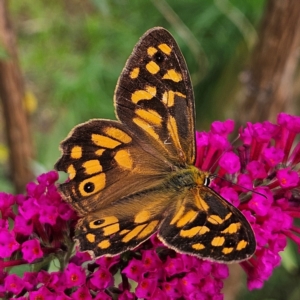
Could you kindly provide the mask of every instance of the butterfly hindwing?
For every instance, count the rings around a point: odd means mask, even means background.
[[[175,198],[180,199],[181,195],[178,195],[177,191],[173,189],[164,189],[164,183],[163,182],[155,188],[146,188],[141,192],[137,192],[127,197],[122,198],[114,204],[93,212],[81,219],[77,225],[77,232],[75,237],[79,242],[81,250],[89,251],[92,255],[96,257],[104,255],[115,255],[136,247],[156,232],[164,216],[172,205]],[[165,193],[162,193],[163,188]]]

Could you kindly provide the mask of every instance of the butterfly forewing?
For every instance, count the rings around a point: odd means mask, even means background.
[[[241,212],[204,184],[209,174],[193,166],[195,158],[194,102],[191,82],[185,61],[173,37],[165,29],[157,27],[146,32],[135,47],[122,72],[115,91],[115,104],[118,121],[95,119],[75,127],[61,144],[62,156],[56,164],[55,169],[69,173],[69,180],[58,187],[62,196],[78,213],[81,218],[77,224],[75,237],[82,251],[88,251],[95,257],[106,255],[115,255],[136,247],[157,231],[160,238],[166,245],[177,251],[194,255],[216,261],[230,262],[248,259],[255,252],[255,239],[251,227]]]
[[[104,207],[126,196],[142,191],[146,186],[149,188],[157,186],[163,179],[170,169],[161,155],[150,147],[142,147],[137,143],[136,138],[122,123],[116,121],[106,120],[93,120],[77,126],[66,140],[62,142],[61,147],[63,154],[62,158],[56,163],[56,170],[63,171],[69,173],[69,181],[60,185],[60,190],[67,201],[82,215]],[[137,177],[139,184],[136,182]]]
[[[139,137],[147,143],[149,142],[175,164],[194,163],[195,151],[194,120],[194,106],[193,91],[189,74],[185,61],[177,44],[169,32],[162,28],[153,28],[145,33],[137,44],[127,62],[118,82],[115,93],[115,97],[116,113],[120,121],[126,124],[132,131],[137,132]]]

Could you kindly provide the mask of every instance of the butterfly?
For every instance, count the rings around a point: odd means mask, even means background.
[[[113,256],[136,247],[157,232],[158,238],[167,246],[178,252],[189,254],[213,261],[226,262],[235,262],[247,259],[253,255],[256,245],[253,230],[242,213],[209,187],[210,173],[195,168],[195,114],[193,90],[186,62],[175,40],[168,31],[160,27],[156,27],[147,31],[140,39],[129,58],[119,78],[114,95],[115,112],[118,120],[94,119],[75,127],[61,144],[62,155],[55,165],[56,170],[68,173],[70,179],[58,187],[64,200],[70,204],[80,217],[76,227],[75,239],[81,251],[88,251],[93,257]]]

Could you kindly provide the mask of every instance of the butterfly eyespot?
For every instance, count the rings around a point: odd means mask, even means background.
[[[232,247],[236,245],[236,242],[235,241],[231,239],[227,239],[226,242],[226,247]]]
[[[165,58],[163,54],[159,52],[158,52],[154,54],[154,58],[156,62],[160,63],[164,61]]]
[[[90,182],[87,182],[84,186],[84,191],[87,193],[92,193],[94,191],[95,187],[94,183]]]
[[[103,220],[97,220],[92,223],[96,226],[97,226],[102,224],[103,222]]]

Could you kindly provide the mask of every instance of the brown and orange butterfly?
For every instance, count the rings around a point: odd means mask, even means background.
[[[136,247],[156,232],[163,243],[178,252],[190,254],[213,261],[230,262],[245,260],[253,255],[256,245],[253,230],[241,212],[215,192],[208,185],[210,174],[199,170],[193,165],[195,161],[195,115],[193,91],[188,69],[183,56],[174,39],[168,31],[159,26],[146,32],[135,47],[118,81],[114,99],[117,121],[101,119],[94,119],[75,127],[61,144],[62,156],[56,164],[56,169],[69,173],[69,181],[60,185],[59,189],[64,199],[77,211],[81,218],[77,224],[75,238],[79,243],[81,251],[89,251],[94,257],[115,255]]]

